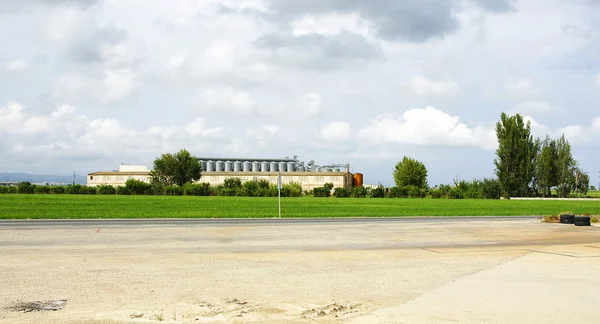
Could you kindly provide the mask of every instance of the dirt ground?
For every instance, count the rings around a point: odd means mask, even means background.
[[[463,318],[480,320],[496,316],[495,311],[511,314],[510,309],[488,309],[488,313],[473,318],[457,311],[456,305],[444,304],[444,300],[477,300],[476,295],[468,293],[488,281],[499,286],[486,286],[485,291],[501,291],[507,275],[522,271],[525,278],[547,278],[538,282],[540,289],[553,288],[552,294],[569,294],[569,286],[555,285],[568,273],[570,261],[593,272],[600,269],[600,228],[567,226],[560,224],[541,224],[535,221],[449,222],[430,223],[303,224],[264,226],[190,226],[114,225],[102,227],[74,226],[20,228],[0,227],[0,323],[284,323],[364,323],[396,323],[441,322]],[[17,302],[66,300],[64,308],[54,311],[25,312],[11,309]],[[511,294],[527,296],[526,292],[506,291],[494,299],[510,298]],[[567,269],[551,278],[545,277],[554,267]],[[578,282],[590,286],[598,282],[577,278]],[[430,317],[438,311],[446,315],[442,318]],[[591,323],[600,318],[587,316]],[[504,317],[507,323],[515,318]]]

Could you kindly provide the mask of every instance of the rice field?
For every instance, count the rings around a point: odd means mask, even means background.
[[[104,218],[242,218],[278,217],[278,198],[237,197],[152,196],[56,195],[31,195],[5,194],[0,196],[0,219],[71,219]],[[353,199],[301,197],[303,198],[281,198],[282,217],[379,217],[402,216],[539,216],[558,214],[562,212],[600,214],[600,200],[558,201],[482,200],[414,199],[377,199],[371,198]]]

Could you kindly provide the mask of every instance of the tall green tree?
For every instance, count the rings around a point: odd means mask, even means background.
[[[538,148],[531,133],[531,123],[524,121],[523,117],[519,114],[510,116],[503,112],[500,120],[496,125],[496,134],[499,146],[496,152],[497,157],[494,161],[496,174],[500,183],[503,194],[517,197],[528,196],[532,193],[532,185],[534,177],[534,163]]]
[[[201,177],[201,164],[197,157],[193,156],[187,150],[183,149],[174,154],[169,153],[163,154],[158,158],[155,159],[153,169],[150,174],[152,184],[155,185],[165,186],[174,185],[183,186],[185,183],[199,180]]]
[[[414,186],[420,189],[427,189],[427,170],[424,164],[412,158],[404,156],[402,160],[396,164],[394,172],[394,177],[395,183],[397,187]]]
[[[550,196],[552,188],[557,185],[557,166],[556,162],[557,158],[556,144],[556,140],[550,139],[547,135],[546,138],[541,142],[540,149],[535,160],[535,176],[537,183],[539,194],[543,197]]]
[[[577,165],[577,161],[572,156],[570,143],[565,139],[564,134],[556,141],[556,162],[557,184],[560,197],[567,197],[574,188],[573,184],[575,183],[575,173]]]

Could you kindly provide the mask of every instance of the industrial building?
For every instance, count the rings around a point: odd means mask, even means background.
[[[212,186],[221,185],[228,178],[240,178],[242,182],[250,181],[266,180],[276,185],[279,172],[283,184],[294,182],[300,183],[304,191],[318,187],[322,187],[325,183],[332,183],[336,187],[342,187],[349,188],[362,185],[362,174],[358,173],[353,175],[350,171],[350,164],[338,164],[318,166],[313,160],[306,164],[295,157],[291,158],[275,159],[240,158],[199,158],[202,168],[202,178],[197,182],[208,183]],[[121,164],[117,170],[105,172],[95,172],[88,174],[87,182],[88,186],[108,185],[117,186],[124,186],[127,179],[135,179],[150,183],[150,170],[145,166]]]
[[[134,179],[149,183],[150,181],[150,170],[144,165],[138,165],[120,164],[118,170],[108,171],[104,171],[89,173],[87,177],[87,186],[111,185],[116,187],[119,186],[124,186],[126,181],[130,179]]]

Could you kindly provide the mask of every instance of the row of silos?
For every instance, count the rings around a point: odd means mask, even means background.
[[[226,161],[202,160],[201,163],[203,171],[208,172],[289,172],[304,171],[304,167],[298,167],[297,162],[269,161]]]

